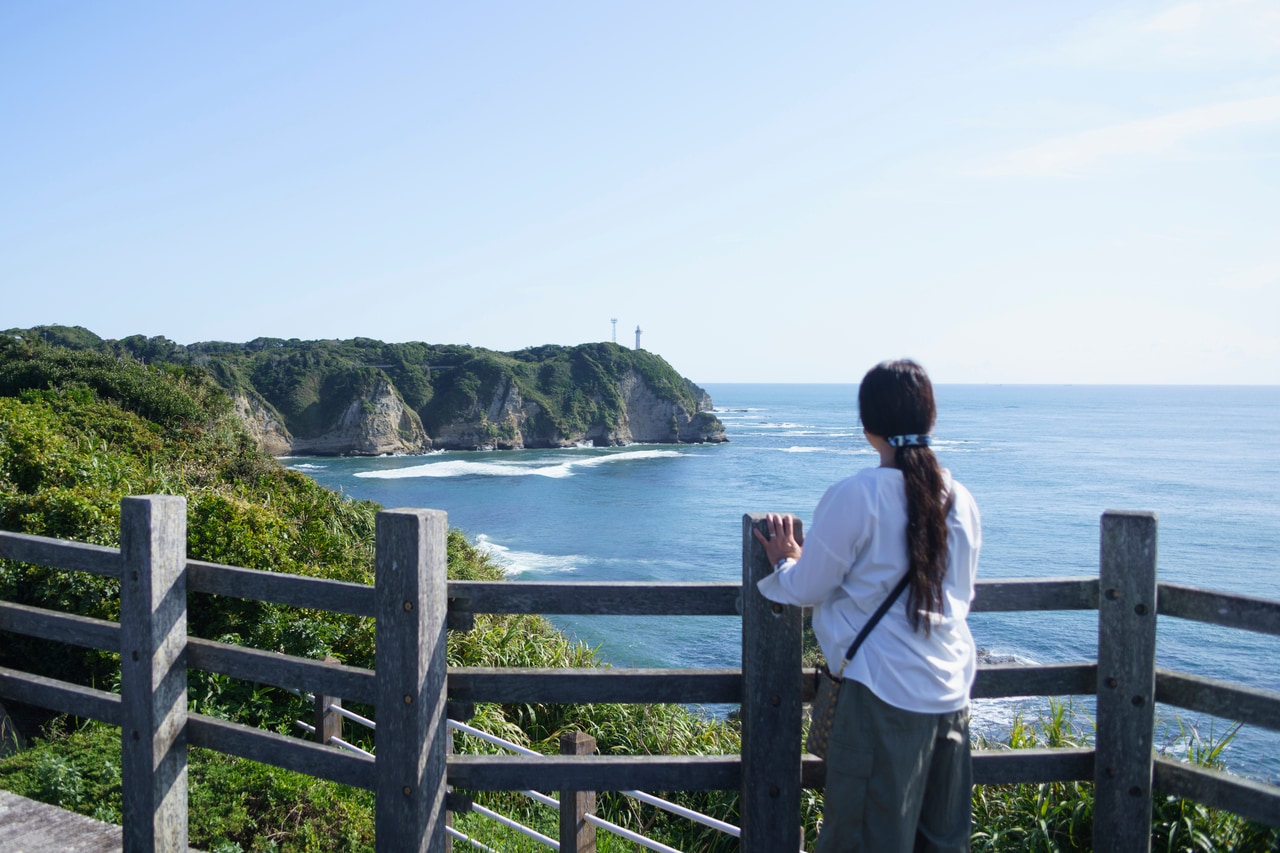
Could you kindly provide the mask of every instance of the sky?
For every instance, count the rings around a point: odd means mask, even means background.
[[[0,328],[79,324],[108,339],[140,334],[178,341],[351,338],[469,344],[502,351],[604,340],[642,344],[695,382],[855,382],[880,359],[914,357],[941,383],[1280,384],[1280,1],[861,3],[857,2],[328,2],[0,2]]]

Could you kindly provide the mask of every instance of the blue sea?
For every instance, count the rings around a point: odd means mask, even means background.
[[[1280,387],[943,385],[936,388],[939,411],[935,448],[944,465],[973,492],[983,516],[982,578],[1097,575],[1100,515],[1109,508],[1158,512],[1160,579],[1280,600]],[[421,456],[285,460],[326,486],[389,506],[436,507],[498,559],[514,580],[741,581],[741,517],[745,512],[790,511],[807,521],[827,485],[878,461],[860,433],[854,385],[707,384],[730,443],[704,446],[636,445],[620,448],[438,453]],[[740,625],[724,618],[556,617],[556,624],[618,666],[736,667],[740,660]],[[1165,667],[1280,692],[1280,639],[1160,617],[1157,662]],[[1038,663],[1086,661],[1096,656],[1096,617],[1083,613],[975,614],[970,621],[978,644],[992,653]],[[1259,778],[1280,779],[1280,735],[1246,727],[1223,752],[1230,768]],[[1178,754],[1196,737],[1221,737],[1230,723],[1163,708],[1159,744]],[[1046,699],[975,702],[975,729],[997,736],[1017,712],[1033,718],[1047,708]]]

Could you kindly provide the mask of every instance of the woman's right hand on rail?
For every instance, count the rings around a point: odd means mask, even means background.
[[[772,566],[782,559],[798,559],[802,552],[802,546],[795,536],[795,517],[789,514],[768,513],[766,517],[766,525],[767,535],[756,529],[752,532],[764,548]]]

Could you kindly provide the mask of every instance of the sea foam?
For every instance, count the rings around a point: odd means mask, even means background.
[[[484,533],[475,537],[475,545],[500,565],[507,576],[514,577],[530,572],[542,574],[575,573],[583,558],[576,555],[552,555],[536,552],[515,550],[494,541]]]
[[[354,477],[378,479],[396,479],[433,477],[442,478],[472,476],[499,477],[540,476],[550,478],[562,478],[571,476],[579,469],[587,469],[613,463],[665,458],[677,458],[688,454],[672,450],[643,450],[615,452],[583,457],[577,449],[571,457],[548,464],[541,461],[532,462],[515,457],[510,460],[492,461],[474,461],[458,459],[400,468],[355,472]]]

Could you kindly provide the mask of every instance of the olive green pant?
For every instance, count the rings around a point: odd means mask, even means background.
[[[969,850],[972,775],[968,730],[968,710],[942,714],[924,714],[900,710],[881,701],[864,684],[846,679],[842,684],[826,758],[825,812],[815,853],[936,853]]]

